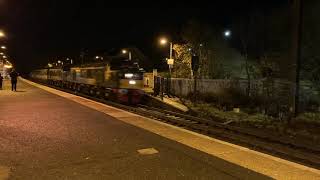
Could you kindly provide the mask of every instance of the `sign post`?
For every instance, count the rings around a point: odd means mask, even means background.
[[[170,58],[172,59],[167,59],[167,63],[169,66],[169,70],[170,74],[169,75],[171,79],[171,75],[174,62],[174,59]]]
[[[196,102],[197,96],[197,74],[199,67],[199,56],[197,56],[193,55],[192,58],[192,59],[191,63],[194,77],[194,102]]]
[[[174,62],[174,59],[172,58],[169,59],[167,59],[167,63],[169,66],[169,78],[167,78],[167,90],[166,90],[169,97],[170,95],[171,84],[172,70]],[[169,55],[172,56],[172,54]]]

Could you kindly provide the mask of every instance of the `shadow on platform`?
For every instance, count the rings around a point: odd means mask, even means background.
[[[18,91],[14,91],[20,93],[26,92],[28,91],[22,90],[16,90]]]

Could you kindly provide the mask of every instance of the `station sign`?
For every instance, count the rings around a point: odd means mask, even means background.
[[[174,63],[174,59],[167,59],[167,64],[169,65],[173,65]]]

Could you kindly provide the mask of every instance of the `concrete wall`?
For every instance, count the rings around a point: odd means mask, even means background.
[[[245,80],[231,80],[209,79],[198,79],[197,82],[197,91],[201,93],[213,93],[218,94],[222,92],[222,91],[226,89],[233,88],[246,92],[247,85],[247,81]],[[194,80],[192,79],[187,79],[173,78],[171,81],[171,89],[172,93],[178,96],[185,96],[194,91]],[[253,81],[252,80],[251,88],[254,89],[260,89],[262,86],[262,82],[257,80]]]
[[[295,84],[291,83],[287,81],[275,80],[273,82],[272,88],[269,86],[269,89],[266,88],[266,81],[262,79],[258,80],[253,80],[251,83],[251,96],[260,96],[266,98],[266,93],[273,97],[277,97],[283,101],[290,101],[295,90]],[[197,82],[197,91],[201,93],[208,93],[219,94],[226,90],[231,88],[236,89],[240,91],[245,95],[247,91],[247,80],[232,80],[210,79],[198,79]],[[194,91],[194,80],[192,79],[172,78],[171,83],[170,81],[171,86],[170,93],[177,96],[186,96]],[[300,89],[300,102],[302,106],[306,106],[309,101],[317,102],[320,103],[320,94],[318,90],[314,88],[312,84],[307,82],[302,81]]]

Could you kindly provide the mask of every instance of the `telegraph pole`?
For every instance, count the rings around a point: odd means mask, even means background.
[[[299,105],[300,81],[301,61],[301,53],[302,49],[301,45],[302,41],[302,35],[303,15],[303,4],[301,0],[292,0],[292,20],[293,24],[292,43],[291,57],[294,64],[294,66],[292,76],[292,81],[295,84],[294,91],[293,103],[292,103],[294,115],[297,116],[299,113]]]

